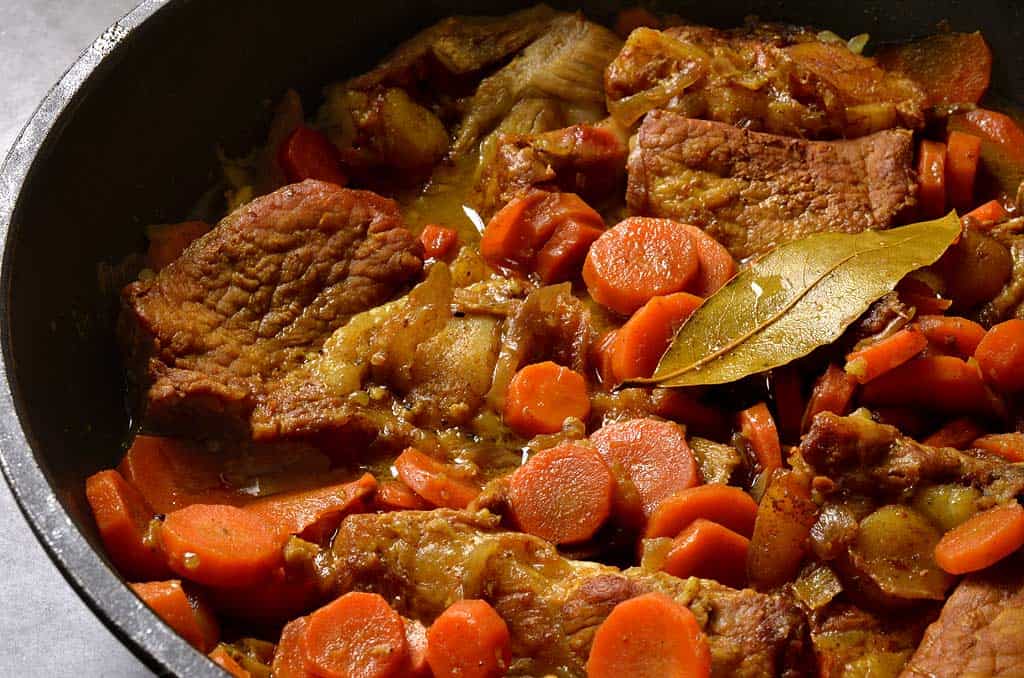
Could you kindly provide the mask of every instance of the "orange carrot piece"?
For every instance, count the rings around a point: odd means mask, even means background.
[[[1015,503],[1008,505],[994,507],[974,516],[945,534],[936,545],[934,553],[936,563],[944,570],[952,574],[965,574],[986,568],[998,562],[1024,545],[1024,507]]]
[[[845,371],[850,374],[861,384],[865,384],[906,362],[921,352],[928,345],[928,339],[914,327],[900,330],[885,338],[848,355]]]
[[[379,486],[375,495],[375,504],[383,510],[422,510],[431,507],[425,501],[403,482],[399,481],[382,481]]]
[[[599,454],[591,448],[575,443],[567,442],[536,454],[510,476],[509,497],[512,517],[519,529],[556,544],[578,543],[590,539],[607,520],[611,512],[615,482],[611,472]]]
[[[648,593],[618,603],[594,634],[586,669],[588,678],[707,678],[711,675],[711,655],[709,643],[692,612],[687,608],[661,593]]]
[[[917,313],[924,314],[941,314],[952,306],[952,300],[942,298],[935,290],[923,281],[914,278],[906,277],[898,284],[896,290],[902,302],[915,308]]]
[[[915,324],[928,341],[944,351],[955,353],[964,359],[973,356],[979,344],[985,335],[985,329],[979,324],[962,317],[934,315],[923,315],[918,317]]]
[[[946,206],[946,191],[945,182],[947,149],[944,143],[928,140],[921,140],[917,168],[919,184],[918,197],[919,210],[921,217],[927,219],[940,217],[944,214]]]
[[[256,625],[261,628],[274,628],[313,608],[323,600],[315,581],[301,573],[287,572],[284,567],[278,567],[266,578],[253,585],[238,587],[206,587],[206,593],[211,606],[221,617],[241,621],[250,626]]]
[[[309,615],[302,641],[305,653],[306,669],[323,678],[348,678],[353,675],[362,678],[389,678],[401,676],[408,659],[408,648],[403,619],[380,595],[361,592],[349,592]]]
[[[1009,214],[999,200],[993,199],[977,207],[971,211],[963,215],[961,219],[968,227],[978,229],[985,229],[995,223],[1000,222],[1008,218]]]
[[[761,589],[773,588],[790,580],[796,574],[809,547],[810,531],[817,519],[818,507],[811,499],[809,478],[795,471],[776,473],[759,504],[747,559],[747,574],[752,585]]]
[[[989,329],[976,348],[975,357],[987,382],[1003,393],[1009,393],[1024,390],[1024,319],[1011,319],[998,324]]]
[[[431,678],[431,671],[427,659],[428,640],[426,627],[420,622],[413,619],[403,618],[408,649],[408,658],[406,666],[401,675],[410,678]]]
[[[163,621],[192,645],[202,652],[209,652],[216,646],[220,633],[216,619],[202,600],[185,592],[181,582],[177,580],[129,584],[132,589],[146,605],[152,609]]]
[[[957,131],[951,131],[947,140],[947,161],[946,168],[947,194],[951,207],[959,211],[967,210],[974,202],[974,186],[980,158],[981,138],[977,136]]]
[[[650,419],[634,419],[603,426],[592,435],[590,440],[614,474],[619,469],[636,489],[640,497],[644,515],[649,517],[661,502],[675,493],[700,484],[700,475],[694,456],[687,443],[682,429],[674,423]]]
[[[315,541],[334,532],[340,522],[347,514],[360,511],[365,508],[363,501],[369,498],[377,488],[376,480],[371,474],[367,473],[355,481],[308,490],[288,492],[260,499],[246,506],[245,510],[259,517],[267,526],[275,531],[282,543],[291,535],[304,535]]]
[[[307,617],[300,617],[286,624],[282,630],[279,640],[275,649],[272,665],[272,677],[277,678],[313,678],[313,674],[306,670],[303,641],[308,621]]]
[[[954,114],[948,118],[947,128],[975,135],[982,139],[981,152],[981,164],[987,177],[994,180],[995,188],[998,192],[996,197],[1006,197],[1013,201],[1024,172],[1024,129],[1012,118],[1005,114],[982,108],[975,109]]]
[[[615,379],[620,382],[628,379],[652,376],[662,356],[668,348],[678,330],[704,300],[685,291],[672,294],[654,297],[637,310],[617,332],[615,343],[612,349],[612,368]]]
[[[971,447],[980,449],[1003,458],[1011,462],[1024,462],[1024,433],[1015,432],[1011,433],[990,434],[979,437],[972,442]]]
[[[146,229],[146,235],[148,240],[147,259],[147,266],[157,271],[165,267],[178,258],[181,254],[192,242],[211,230],[211,225],[201,221],[187,221],[182,223],[149,225]]]
[[[675,537],[697,519],[706,519],[747,537],[753,534],[758,507],[750,495],[738,488],[720,484],[706,484],[682,490],[661,502],[650,517],[644,534],[644,538]]]
[[[584,377],[571,369],[547,361],[528,365],[519,370],[510,381],[507,388],[503,420],[510,428],[520,435],[529,436],[560,431],[566,418],[573,417],[584,420],[590,412],[590,402]]]
[[[142,495],[157,513],[167,513],[194,503],[209,503],[238,504],[248,500],[224,487],[221,477],[221,470],[214,456],[197,449],[194,445],[177,439],[144,435],[137,435],[118,468],[126,480],[139,490]]]
[[[734,588],[743,588],[746,583],[746,563],[750,542],[747,538],[721,525],[701,518],[694,521],[675,538],[662,567],[663,571],[680,578],[695,577],[714,580]]]
[[[149,581],[167,578],[171,575],[164,556],[155,543],[151,543],[147,536],[154,513],[140,493],[115,470],[106,470],[89,477],[86,482],[86,496],[89,503],[107,554],[120,573],[128,579]]]
[[[466,508],[476,497],[480,491],[478,487],[459,477],[457,469],[441,462],[411,447],[405,450],[393,463],[401,481],[427,502],[434,506],[461,509]]]
[[[507,673],[511,662],[511,635],[505,622],[492,606],[482,600],[461,600],[452,604],[434,621],[427,634],[427,661],[435,678],[499,678]]]
[[[865,386],[860,400],[869,407],[884,407],[888,406],[924,408],[947,414],[986,414],[992,411],[992,400],[976,367],[958,358],[951,356],[932,356],[913,359],[877,378]]]
[[[278,149],[277,162],[290,182],[297,182],[312,179],[328,182],[343,186],[347,184],[347,178],[341,168],[341,153],[323,133],[300,124],[285,140]]]
[[[773,418],[765,403],[762,402],[740,412],[738,417],[742,435],[749,442],[758,462],[761,472],[769,473],[782,466],[782,457],[781,446],[777,429]]]
[[[698,296],[705,298],[715,293],[727,282],[736,275],[738,268],[735,260],[726,248],[701,228],[688,224],[677,222],[677,225],[687,232],[691,237],[696,250],[699,263],[699,272],[687,290]]]
[[[281,564],[283,540],[277,530],[267,524],[255,514],[239,508],[226,505],[195,504],[168,514],[160,531],[161,539],[171,569],[184,578],[211,586],[238,587],[253,585],[269,577],[272,571]]]
[[[774,369],[771,374],[771,389],[777,415],[777,425],[780,439],[785,441],[794,443],[798,441],[800,436],[802,419],[805,408],[801,379],[796,369],[788,367]]]
[[[957,449],[965,449],[984,432],[984,428],[971,418],[961,417],[950,421],[922,441],[924,445],[935,447],[951,447]]]
[[[218,646],[208,655],[211,661],[212,661],[235,678],[251,678],[251,673],[245,669],[225,650],[223,646]]]
[[[440,259],[446,259],[451,255],[458,242],[458,233],[453,229],[437,224],[427,224],[420,233],[420,240],[424,248],[424,253],[427,258]]]
[[[830,412],[840,415],[845,415],[850,411],[850,407],[857,385],[856,380],[843,369],[835,364],[830,364],[828,368],[816,382],[812,390],[803,419],[802,427],[804,431],[808,430],[816,415],[822,412]]]
[[[932,35],[912,42],[880,48],[877,57],[884,68],[905,73],[923,88],[927,96],[926,105],[977,103],[987,90],[991,76],[992,54],[980,32],[968,33],[949,32]]]
[[[582,264],[590,247],[602,234],[605,230],[586,223],[567,221],[559,226],[537,254],[535,270],[543,283],[552,284],[567,281],[578,275]]]
[[[687,230],[674,220],[631,217],[605,232],[590,248],[583,267],[583,277],[590,295],[601,304],[623,315],[631,314],[652,298],[685,290],[699,274],[699,261],[697,248]]]
[[[608,387],[614,386],[618,383],[615,377],[613,361],[614,355],[614,348],[617,337],[618,330],[614,329],[606,332],[599,337],[592,347],[591,359],[601,384]]]

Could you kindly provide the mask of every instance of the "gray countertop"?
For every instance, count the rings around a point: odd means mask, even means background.
[[[33,535],[17,507],[6,483],[0,483],[0,607],[0,676],[64,677],[144,677],[153,675],[121,645],[81,601],[53,565]],[[0,154],[4,155],[43,96],[85,47],[116,19],[135,7],[136,0],[0,0],[0,83],[4,92],[0,100]]]

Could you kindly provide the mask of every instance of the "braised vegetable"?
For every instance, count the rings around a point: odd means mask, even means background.
[[[509,631],[504,621],[489,604],[481,600],[462,600],[451,605],[432,624],[427,635],[427,661],[435,678],[496,678],[505,675],[511,661],[511,647]]]
[[[585,419],[591,409],[585,381],[582,375],[565,367],[547,361],[523,367],[510,381],[505,397],[504,420],[509,427],[523,435],[559,432],[567,418]]]
[[[650,377],[675,334],[702,302],[701,298],[685,292],[678,292],[673,294],[653,297],[633,313],[629,320],[618,329],[611,350],[611,365],[615,383],[638,377]]]
[[[947,532],[934,547],[935,560],[943,570],[952,574],[962,574],[979,570],[994,564],[1024,545],[1024,508],[1017,504],[995,507],[976,515]]]
[[[375,594],[350,592],[314,612],[309,616],[300,642],[304,650],[305,665],[316,675],[332,678],[345,678],[356,675],[372,678],[399,677],[407,659],[408,653],[404,622],[382,597]]]
[[[479,493],[479,488],[459,476],[456,469],[446,465],[413,448],[407,448],[394,462],[394,466],[401,481],[420,497],[434,506],[456,508],[465,508]]]
[[[980,341],[976,349],[975,356],[986,380],[1000,391],[1013,392],[1024,389],[1024,320],[1012,319],[992,327]]]
[[[651,538],[676,536],[696,519],[705,519],[721,525],[746,537],[752,536],[758,507],[750,495],[736,487],[718,484],[707,484],[683,490],[660,502],[648,521],[644,537]]]
[[[778,431],[773,418],[764,402],[742,411],[739,415],[740,429],[742,434],[750,444],[756,457],[760,471],[769,474],[782,466],[782,454]]]
[[[808,479],[794,471],[783,471],[774,476],[759,504],[748,553],[747,572],[751,585],[760,588],[768,588],[789,580],[796,574],[803,559],[808,551],[810,530],[816,519],[818,508],[811,500]]]
[[[140,493],[125,481],[117,470],[106,470],[89,477],[86,482],[86,495],[107,554],[121,573],[130,579],[144,581],[164,579],[171,574],[163,555],[151,535],[150,528],[154,513]]]
[[[146,605],[152,609],[160,618],[201,652],[210,652],[217,644],[220,632],[217,620],[204,602],[193,594],[187,594],[179,580],[169,580],[130,584],[132,589]]]
[[[735,588],[742,588],[746,581],[746,564],[749,545],[748,539],[719,524],[698,517],[676,537],[667,553],[661,569],[675,576],[683,578],[694,576],[714,580]]]

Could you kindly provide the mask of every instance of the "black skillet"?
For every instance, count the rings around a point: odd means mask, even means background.
[[[0,230],[5,234],[0,294],[4,378],[0,384],[0,457],[3,469],[31,526],[71,585],[121,640],[159,674],[195,677],[224,675],[159,621],[127,590],[105,560],[84,497],[84,478],[117,463],[129,424],[124,405],[123,377],[115,349],[110,305],[97,284],[97,268],[141,249],[143,224],[180,220],[217,177],[215,143],[237,152],[259,141],[268,119],[264,103],[294,85],[313,103],[320,85],[364,70],[393,46],[436,19],[452,13],[502,13],[527,4],[508,1],[385,1],[354,3],[331,0],[148,0],[98,38],[46,97],[12,150],[0,174]],[[699,22],[728,27],[740,23],[746,15],[825,27],[845,36],[868,32],[874,44],[929,34],[944,24],[961,31],[982,30],[996,55],[992,90],[1010,98],[1024,89],[1024,5],[1008,0],[843,0],[693,0],[659,5]],[[597,1],[563,7],[584,9],[591,18],[608,20],[619,2]]]

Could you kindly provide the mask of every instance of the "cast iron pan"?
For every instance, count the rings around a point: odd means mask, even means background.
[[[0,173],[0,229],[4,236],[0,297],[3,372],[0,382],[0,461],[29,523],[69,582],[115,634],[158,674],[195,677],[224,675],[165,626],[125,588],[104,557],[84,497],[84,478],[118,462],[129,423],[124,404],[123,377],[115,348],[111,303],[96,281],[98,268],[141,249],[144,224],[180,220],[217,177],[215,144],[237,153],[262,139],[268,115],[264,102],[277,98],[286,86],[296,86],[312,105],[321,85],[364,70],[400,41],[435,20],[452,13],[502,13],[527,4],[513,1],[408,0],[349,3],[336,0],[147,0],[93,43],[48,95],[13,148]],[[919,0],[822,2],[818,0],[690,0],[659,5],[694,20],[720,26],[736,25],[747,15],[826,27],[846,36],[868,31],[874,43],[931,34],[945,21],[956,31],[982,30],[997,55],[992,90],[1007,97],[1024,89],[1024,6],[1009,0]],[[598,0],[575,5],[595,19],[608,19],[618,3]]]

